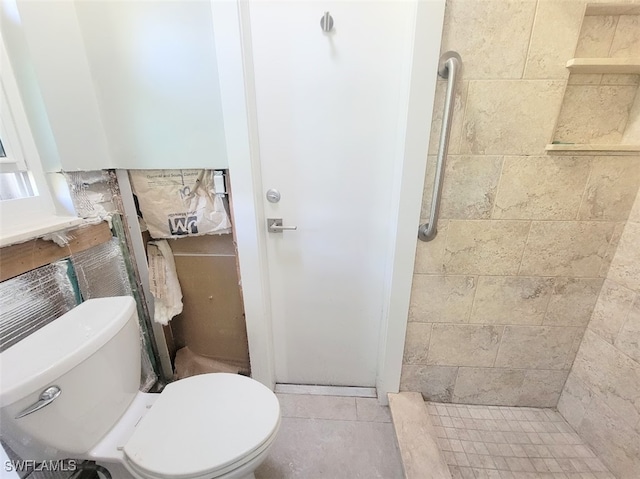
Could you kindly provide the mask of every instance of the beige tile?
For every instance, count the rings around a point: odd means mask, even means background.
[[[640,363],[640,294],[636,294],[633,306],[632,306],[626,319],[614,343],[617,348],[626,354],[631,358]]]
[[[380,405],[377,398],[365,398],[357,397],[356,400],[357,417],[358,421],[379,422],[391,422],[389,407]]]
[[[640,370],[637,363],[619,351],[613,346],[589,330],[587,330],[573,367],[573,371],[577,377],[595,391],[614,412],[622,417],[632,428],[640,421]]]
[[[392,424],[375,422],[313,420],[298,418],[283,418],[278,435],[265,460],[255,472],[256,479],[292,479],[353,478],[357,477],[374,478],[403,479],[403,474],[401,461]]]
[[[614,57],[640,57],[640,16],[636,15],[621,15],[618,21],[609,56]]]
[[[445,272],[452,274],[478,274],[501,275],[516,274],[529,229],[529,221],[480,221],[468,220],[466,221],[449,221],[447,243],[445,248],[444,259]]]
[[[571,348],[576,332],[576,328],[562,327],[520,326],[506,326],[495,363],[495,367],[504,367],[535,369],[564,369],[567,356]]]
[[[562,79],[566,78],[568,72],[565,66],[567,59],[572,58],[580,30],[584,11],[584,5],[580,3],[568,2],[559,2],[555,0],[544,0],[538,2],[535,20],[529,48],[524,77],[529,78]]]
[[[640,75],[636,75],[614,74],[603,74],[600,84],[603,85],[636,85],[640,84]]]
[[[568,80],[568,85],[600,85],[603,75],[601,74],[581,74],[571,73]]]
[[[639,192],[636,196],[636,198],[633,206],[630,213],[628,220],[630,222],[640,223],[640,190]]]
[[[621,143],[626,144],[636,144],[640,143],[640,95],[636,94],[635,99],[630,109],[628,121],[622,138]]]
[[[633,86],[605,86],[567,85],[561,110],[558,118],[554,141],[578,143],[620,143],[625,130],[637,88]]]
[[[569,350],[565,364],[565,368],[563,369],[569,370],[572,368],[575,358],[579,350],[586,329],[578,328],[576,332],[572,346]]]
[[[629,313],[635,297],[635,293],[627,288],[613,281],[606,279],[604,283],[595,306],[591,320],[588,327],[602,338],[612,344]]]
[[[582,27],[578,41],[575,54],[576,57],[608,57],[618,20],[617,16],[598,15],[600,16],[588,16],[584,17]]]
[[[451,402],[455,382],[458,371],[458,367],[427,366],[415,365],[403,365],[402,370],[400,386],[400,391],[409,391],[420,392],[426,400],[432,401]]]
[[[640,184],[640,157],[593,157],[591,164],[591,171],[584,198],[577,219],[626,220],[633,204]]]
[[[558,402],[557,408],[564,418],[574,429],[578,429],[584,417],[585,412],[592,399],[593,393],[582,381],[576,378],[575,374],[571,373],[567,379]]]
[[[470,323],[499,324],[521,324],[540,325],[543,320],[548,303],[551,297],[553,286],[553,279],[549,278],[500,276],[481,276],[478,280],[478,285],[470,319]]]
[[[464,62],[464,77],[470,79],[501,78],[520,78],[523,71],[535,12],[536,2],[527,0],[510,0],[498,2],[491,0],[461,0],[448,3],[445,12],[444,29],[441,51],[454,50],[459,52]]]
[[[427,470],[430,478],[435,479],[451,479],[451,475],[436,440],[435,430],[422,397],[418,393],[406,392],[408,393],[389,394],[389,402],[393,417],[393,422],[401,454],[405,479],[423,479]]]
[[[427,159],[424,184],[423,189],[423,195],[421,205],[421,218],[430,219],[430,207],[432,198],[437,160],[436,155],[428,155]]]
[[[496,156],[449,156],[446,164],[440,209],[441,217],[451,219],[489,219],[492,210],[501,169],[502,165],[502,157]],[[431,196],[426,194],[423,200],[423,206],[422,217],[430,217]],[[434,167],[425,181],[425,192],[434,182]]]
[[[468,81],[458,81],[456,85],[453,109],[453,113],[448,150],[449,154],[458,154],[462,129],[462,125],[468,89]],[[431,128],[428,151],[430,156],[438,153],[443,114],[447,84],[447,81],[439,78],[436,88]]]
[[[543,154],[545,147],[552,135],[555,119],[560,108],[565,81],[470,81],[460,152],[464,154],[487,154],[532,155]]]
[[[588,324],[604,280],[600,278],[555,278],[552,294],[544,318],[543,325],[560,326],[571,326],[584,327]]]
[[[520,389],[520,394],[518,400],[518,406],[541,407],[556,407],[564,384],[567,378],[569,371],[533,370],[527,370],[525,376],[523,383]]]
[[[635,479],[640,468],[640,435],[630,427],[599,398],[595,396],[588,407],[578,432],[583,439],[597,452],[599,457],[617,478]]]
[[[523,256],[519,274],[525,276],[555,276],[594,277],[598,275],[614,229],[614,224],[607,222],[570,222],[566,221],[550,222],[542,222],[532,221],[531,230]]]
[[[524,370],[518,369],[486,368],[468,368],[464,367],[459,370],[453,394],[453,401],[458,403],[475,404],[516,405],[520,395],[520,391],[526,374]]]
[[[502,334],[503,326],[472,325],[434,324],[432,332],[432,339],[427,364],[445,366],[492,366],[495,359]]]
[[[495,207],[492,217],[498,219],[509,219],[570,220],[575,219],[589,175],[591,160],[587,157],[547,157],[506,157],[495,203]]]
[[[431,333],[432,323],[425,323],[409,322],[407,325],[407,329],[405,342],[403,362],[405,364],[426,364],[426,362],[429,350],[429,344]]]
[[[297,418],[347,420],[357,420],[355,398],[349,397],[326,396],[316,395],[282,394],[277,394],[280,405],[282,417]]]
[[[638,246],[640,243],[640,224],[633,222],[627,222],[609,271],[609,278],[618,282],[637,292],[640,292],[640,249]]]
[[[470,276],[414,275],[409,313],[409,321],[437,323],[445,322],[450,323],[467,323],[469,317],[476,285],[476,277]]]
[[[437,226],[437,233],[434,239],[428,242],[417,241],[416,257],[414,271],[415,273],[436,274],[442,274],[444,271],[444,251],[446,242],[448,227],[448,220],[440,219]],[[429,219],[422,218],[420,222],[422,224],[427,223]]]
[[[602,262],[602,264],[598,276],[604,279],[608,274],[609,269],[612,261],[614,257],[621,237],[625,226],[626,226],[626,222],[617,222],[614,227],[613,233]]]

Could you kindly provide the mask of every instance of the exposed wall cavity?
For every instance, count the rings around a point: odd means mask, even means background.
[[[117,238],[113,238],[112,240],[72,256],[72,260],[78,279],[78,283],[84,299],[98,298],[114,296],[127,296],[132,295],[132,289],[129,283],[125,262]]]
[[[3,351],[70,310],[80,302],[73,280],[73,268],[68,260],[62,260],[36,269],[6,281],[0,283],[0,351]]]
[[[71,194],[72,201],[78,215],[89,220],[93,219],[97,222],[101,220],[106,220],[109,222],[112,215],[118,211],[117,197],[119,193],[119,190],[114,172],[107,170],[66,172],[65,176],[67,180]]]

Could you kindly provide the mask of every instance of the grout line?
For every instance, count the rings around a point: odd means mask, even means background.
[[[458,146],[457,150],[459,155],[462,155],[463,137],[468,144],[465,125],[469,108],[469,100],[472,80],[468,79],[466,80],[467,88],[465,94],[464,108],[462,112],[462,118],[460,136],[458,140]],[[471,153],[468,154],[470,157]],[[471,150],[471,148],[468,149]]]
[[[427,356],[425,360],[426,365],[429,365],[429,360],[431,353],[431,343],[433,336],[433,327],[434,323],[432,322],[431,324],[429,338],[428,345]]]
[[[496,351],[496,354],[493,361],[492,366],[493,368],[497,367],[495,366],[497,359],[498,355],[499,357],[499,352],[503,343],[504,336],[506,328],[506,324],[503,328],[502,333],[500,337],[500,341],[498,345],[498,347]]]
[[[551,285],[551,290],[547,301],[545,305],[544,311],[542,315],[542,320],[540,324],[542,327],[547,319],[547,315],[552,298],[554,295],[555,290],[557,282],[557,281],[561,279],[563,277],[554,277],[550,279]]]
[[[474,275],[475,286],[474,288],[473,297],[471,302],[471,306],[469,311],[467,319],[465,322],[467,324],[472,324],[471,320],[473,316],[473,314],[479,283],[480,275]]]
[[[608,57],[610,58],[611,56],[613,44],[615,39],[618,32],[619,23],[620,17],[622,15],[615,15],[615,24],[613,36],[612,36],[608,51]]]
[[[588,189],[589,187],[592,174],[594,165],[593,159],[589,157],[588,161],[590,162],[589,167],[589,172],[587,176],[586,182],[584,186],[581,198],[575,217],[575,221],[580,221],[579,216],[582,209],[582,206],[586,198]]]
[[[520,260],[518,264],[518,268],[515,276],[520,276],[520,275],[522,268],[522,263],[528,244],[531,234],[532,229],[532,225],[534,220],[530,220],[529,224],[529,228],[523,249],[521,255]]]
[[[494,214],[497,202],[499,197],[500,191],[500,187],[503,182],[503,178],[504,168],[506,161],[506,155],[503,155],[500,169],[500,173],[498,177],[498,182],[496,188],[496,192],[489,217],[492,221],[494,218]]]
[[[469,95],[469,88],[470,80],[465,80],[466,88],[464,94],[464,100],[462,97],[463,95],[460,96],[461,102],[464,101],[463,105],[461,122],[460,123],[460,134],[457,143],[457,148],[456,150],[458,155],[461,155],[462,141],[464,134],[464,128],[467,110],[468,99]]]
[[[533,38],[533,34],[535,30],[536,24],[538,20],[540,4],[539,0],[537,0],[531,25],[531,29],[529,34],[529,38],[527,46],[527,51],[525,55],[524,62],[521,74],[520,79],[525,80],[525,75],[527,71],[527,66],[529,63],[529,58],[531,51],[531,47]]]

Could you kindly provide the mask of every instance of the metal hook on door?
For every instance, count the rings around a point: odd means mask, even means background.
[[[334,23],[333,19],[328,11],[324,13],[324,14],[320,21],[320,24],[323,32],[328,33],[333,29],[333,25]]]

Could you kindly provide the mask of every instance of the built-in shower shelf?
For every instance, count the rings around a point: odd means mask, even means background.
[[[606,153],[612,155],[636,155],[640,154],[640,144],[564,144],[554,144],[556,143],[546,145],[546,151],[552,154],[573,154],[577,153],[586,154],[599,154]]]
[[[580,74],[598,74],[602,73],[609,74],[640,74],[640,57],[632,58],[576,58],[570,59],[565,66],[573,73]]]

